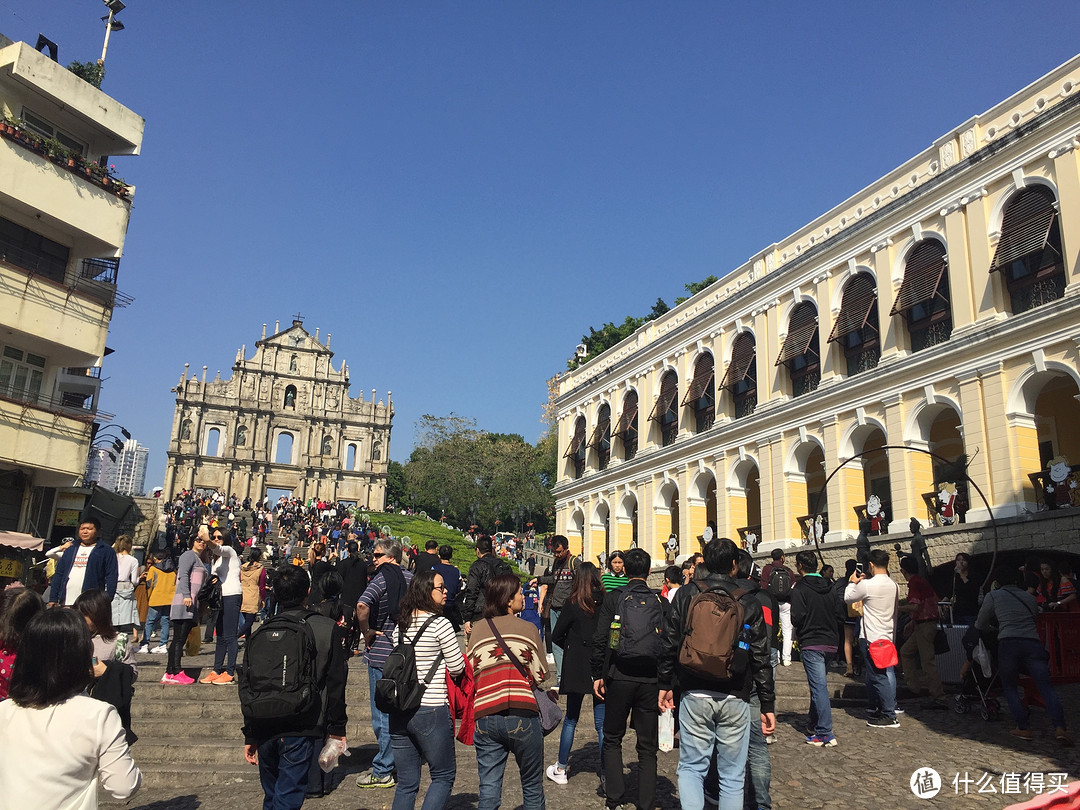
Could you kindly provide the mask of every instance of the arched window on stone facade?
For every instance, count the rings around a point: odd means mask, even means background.
[[[585,441],[586,424],[584,416],[579,416],[576,421],[573,435],[564,457],[572,460],[573,478],[581,478],[584,474],[586,450]]]
[[[711,428],[715,420],[715,361],[711,352],[704,352],[695,360],[694,375],[681,405],[693,407],[695,418],[695,432],[700,433]]]
[[[874,368],[880,359],[880,340],[876,283],[872,275],[861,271],[850,278],[844,289],[840,313],[836,319],[829,343],[839,341],[843,347],[849,377]]]
[[[606,402],[600,406],[598,413],[598,420],[589,443],[589,447],[594,448],[597,454],[597,468],[601,471],[606,469],[610,461],[611,441],[611,408]]]
[[[951,335],[952,323],[946,250],[944,245],[936,239],[926,239],[917,243],[906,260],[903,281],[889,315],[902,314],[906,317],[912,352],[916,352],[946,342]]]
[[[621,412],[613,434],[618,437],[623,447],[623,460],[630,460],[635,457],[638,447],[638,397],[636,391],[630,390],[623,399]]]
[[[331,455],[333,451],[333,446],[332,437],[328,436],[324,436],[321,445],[321,455]]]
[[[1014,315],[1064,297],[1065,278],[1060,227],[1055,196],[1051,190],[1041,185],[1035,185],[1018,191],[1008,202],[1003,214],[1000,238],[990,268],[990,272],[1001,271],[1004,277]]]
[[[284,397],[284,408],[295,409],[295,404],[297,393],[296,386],[292,385],[286,386]]]
[[[275,463],[284,464],[293,464],[293,446],[294,438],[291,433],[283,432],[278,434],[275,451],[274,458]]]
[[[356,462],[358,454],[357,449],[357,445],[351,443],[347,445],[346,454],[345,469],[350,470],[356,469]]]
[[[756,371],[756,340],[751,332],[742,332],[735,339],[732,346],[731,358],[720,387],[730,390],[734,404],[734,417],[739,418],[751,415],[755,410],[757,402]]]
[[[792,398],[815,391],[820,383],[820,371],[819,334],[817,310],[813,303],[805,301],[798,304],[792,312],[789,322],[788,332],[775,366],[785,366],[790,380]]]
[[[217,456],[219,452],[221,430],[217,427],[213,427],[208,430],[204,455],[211,456]]]
[[[674,443],[678,433],[678,374],[673,370],[668,370],[662,377],[659,394],[650,417],[650,421],[656,421],[661,431],[661,446],[666,447]]]

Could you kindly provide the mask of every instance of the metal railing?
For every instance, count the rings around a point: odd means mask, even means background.
[[[110,413],[85,407],[72,405],[61,396],[54,397],[26,392],[0,389],[0,400],[11,402],[27,407],[36,408],[81,421],[93,422],[95,419],[107,421],[113,419],[115,415]]]
[[[65,280],[67,261],[43,252],[17,245],[0,236],[0,260],[9,264],[56,282],[63,284]]]

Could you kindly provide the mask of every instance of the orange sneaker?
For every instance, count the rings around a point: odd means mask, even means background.
[[[212,670],[208,675],[200,679],[198,683],[207,684],[212,684],[217,682],[220,677],[223,675]]]
[[[228,685],[233,684],[235,680],[233,676],[227,673],[223,673],[218,676],[218,678],[212,682],[216,685]]]

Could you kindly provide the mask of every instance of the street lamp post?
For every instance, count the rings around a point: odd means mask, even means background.
[[[127,6],[120,0],[103,0],[109,11],[108,15],[100,19],[106,23],[106,27],[102,53],[99,62],[102,67],[104,66],[111,33],[113,31],[117,31],[124,30],[124,24],[114,17]]]

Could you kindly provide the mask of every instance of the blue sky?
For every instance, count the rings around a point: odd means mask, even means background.
[[[332,333],[336,363],[349,362],[353,393],[392,390],[396,409],[390,457],[404,462],[412,450],[414,421],[423,413],[470,415],[485,429],[539,438],[546,379],[560,371],[587,327],[646,313],[658,296],[671,303],[687,282],[724,274],[930,145],[936,137],[1023,87],[1076,54],[1080,6],[1074,2],[745,3],[663,2],[242,2],[190,3],[130,0],[110,44],[104,90],[147,119],[142,156],[115,159],[119,173],[138,188],[118,286],[137,300],[113,318],[101,406],[152,451],[146,487],[161,483],[175,400],[170,393],[186,363],[228,376],[237,349],[300,311],[310,332]],[[102,46],[104,6],[96,0],[0,0],[0,33],[33,43],[40,31],[59,44],[61,62],[96,60]]]

